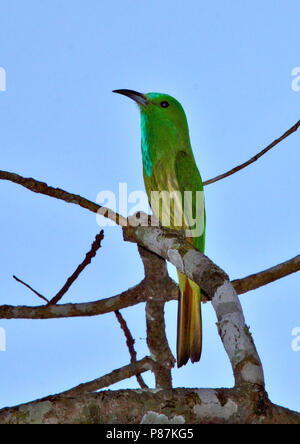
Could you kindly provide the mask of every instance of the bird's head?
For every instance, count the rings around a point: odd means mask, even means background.
[[[127,96],[136,102],[139,106],[142,117],[147,119],[151,123],[157,123],[161,124],[165,123],[172,126],[183,129],[187,129],[187,125],[185,113],[180,103],[176,99],[171,96],[166,94],[153,92],[144,94],[132,90],[124,89],[120,89],[118,90],[114,90],[113,92]]]

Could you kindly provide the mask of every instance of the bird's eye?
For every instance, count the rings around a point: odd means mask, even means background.
[[[169,104],[167,101],[162,101],[160,104],[161,107],[166,108],[170,105]]]

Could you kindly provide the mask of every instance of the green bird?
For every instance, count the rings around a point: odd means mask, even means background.
[[[139,106],[141,118],[141,142],[144,183],[152,211],[163,226],[178,230],[184,229],[187,240],[203,253],[205,242],[205,214],[202,179],[196,165],[191,146],[187,121],[185,113],[180,103],[175,99],[167,94],[155,93],[142,94],[135,91],[124,89],[120,89],[112,91],[124,95],[134,100]],[[177,337],[177,367],[185,365],[190,358],[193,363],[200,360],[202,345],[201,294],[199,286],[178,270],[180,294],[178,308]],[[169,192],[169,198],[163,198],[165,192]],[[199,220],[200,222],[198,228],[192,229]]]

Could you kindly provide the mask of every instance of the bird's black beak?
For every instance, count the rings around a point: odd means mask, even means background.
[[[146,106],[150,103],[146,96],[143,94],[132,90],[124,89],[113,90],[114,93],[118,93],[126,96],[132,99],[137,103],[140,105],[145,106]]]

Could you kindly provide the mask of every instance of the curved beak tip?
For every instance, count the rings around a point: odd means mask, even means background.
[[[136,91],[131,90],[127,89],[118,89],[111,92],[116,93],[117,93],[128,97],[135,101],[136,103],[140,105],[145,106],[149,104],[149,101],[145,95]]]

